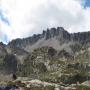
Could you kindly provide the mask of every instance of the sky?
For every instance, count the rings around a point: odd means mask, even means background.
[[[85,5],[85,7],[90,7],[90,0],[86,0]]]
[[[56,27],[60,26],[66,28],[64,29],[71,33],[76,32],[90,31],[90,0],[0,0],[0,41],[4,42],[2,43],[7,43],[13,39],[19,38],[23,38],[28,37],[32,35],[37,33],[41,33],[42,31],[48,29],[46,28]]]

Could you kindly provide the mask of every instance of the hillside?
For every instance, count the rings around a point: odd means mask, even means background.
[[[72,33],[67,32],[63,27],[59,27],[57,28],[52,28],[42,32],[42,34],[32,35],[34,36],[22,39],[16,39],[11,41],[8,45],[4,45],[3,43],[0,43],[0,74],[7,75],[15,74],[19,77],[26,77],[30,79],[30,80],[34,80],[37,79],[42,81],[43,82],[54,83],[64,87],[67,87],[73,84],[75,84],[76,85],[78,81],[80,84],[81,85],[85,82],[90,80],[90,32],[86,32]],[[67,90],[65,89],[59,89],[62,90]],[[66,89],[69,90],[73,90],[73,89]],[[44,89],[46,90],[48,90],[49,89]],[[39,89],[42,90],[44,90],[43,89]],[[76,88],[78,87],[74,87]],[[79,86],[78,88],[80,88]],[[34,90],[36,90],[35,88]],[[87,90],[86,88],[85,90]],[[75,90],[77,89],[74,89]]]

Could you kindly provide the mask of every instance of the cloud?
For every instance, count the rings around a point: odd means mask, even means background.
[[[1,8],[4,13],[5,17],[8,18],[9,22],[10,22],[10,26],[6,25],[3,21],[4,20],[0,20],[1,25],[0,26],[0,30],[4,33],[1,35],[5,35],[7,36],[9,41],[16,38],[22,38],[27,37],[35,33],[41,33],[43,29],[46,29],[52,27],[62,26],[70,32],[76,32],[89,31],[90,29],[90,18],[89,20],[90,12],[90,8],[88,7],[84,8],[84,5],[86,0],[22,0],[1,0],[0,3]]]
[[[7,16],[6,18],[4,14],[3,16],[3,12],[4,11],[0,10],[0,17],[1,21],[2,21],[8,25],[10,25],[10,21],[9,23]]]

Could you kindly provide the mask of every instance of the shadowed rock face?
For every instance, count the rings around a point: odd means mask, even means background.
[[[5,45],[2,43],[0,43],[0,58],[4,57],[7,53],[6,48],[5,50]]]
[[[74,41],[81,42],[79,43],[85,44],[90,43],[90,32],[82,32],[80,33],[81,32],[77,33],[71,34],[71,39]]]
[[[4,70],[8,73],[15,73],[17,70],[17,59],[14,55],[10,54],[12,55],[6,55],[4,59]]]

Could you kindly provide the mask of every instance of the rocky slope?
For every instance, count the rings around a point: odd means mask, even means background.
[[[63,27],[57,27],[59,28],[54,28],[48,29],[41,34],[35,35],[34,36],[22,39],[20,39],[13,40],[7,45],[2,44],[4,43],[0,43],[0,75],[3,74],[7,75],[14,74],[15,74],[20,77],[27,77],[31,80],[36,79],[40,80],[41,83],[46,82],[50,84],[53,83],[57,84],[60,88],[62,86],[67,88],[68,87],[73,87],[70,85],[75,84],[76,86],[78,82],[80,85],[88,80],[90,80],[90,32],[72,33],[67,32]],[[49,89],[40,89],[39,87],[39,90],[49,90]],[[30,90],[38,90],[34,88]],[[78,88],[82,88],[81,86],[79,87],[78,85]],[[61,89],[62,90],[66,90],[66,89]],[[79,90],[83,90],[81,89],[76,89]],[[54,90],[55,89],[51,89],[50,90]],[[57,89],[55,90],[60,90],[58,89]],[[70,90],[71,89],[67,89],[68,90]],[[74,90],[76,90],[75,88]],[[86,88],[85,90],[87,90]]]

